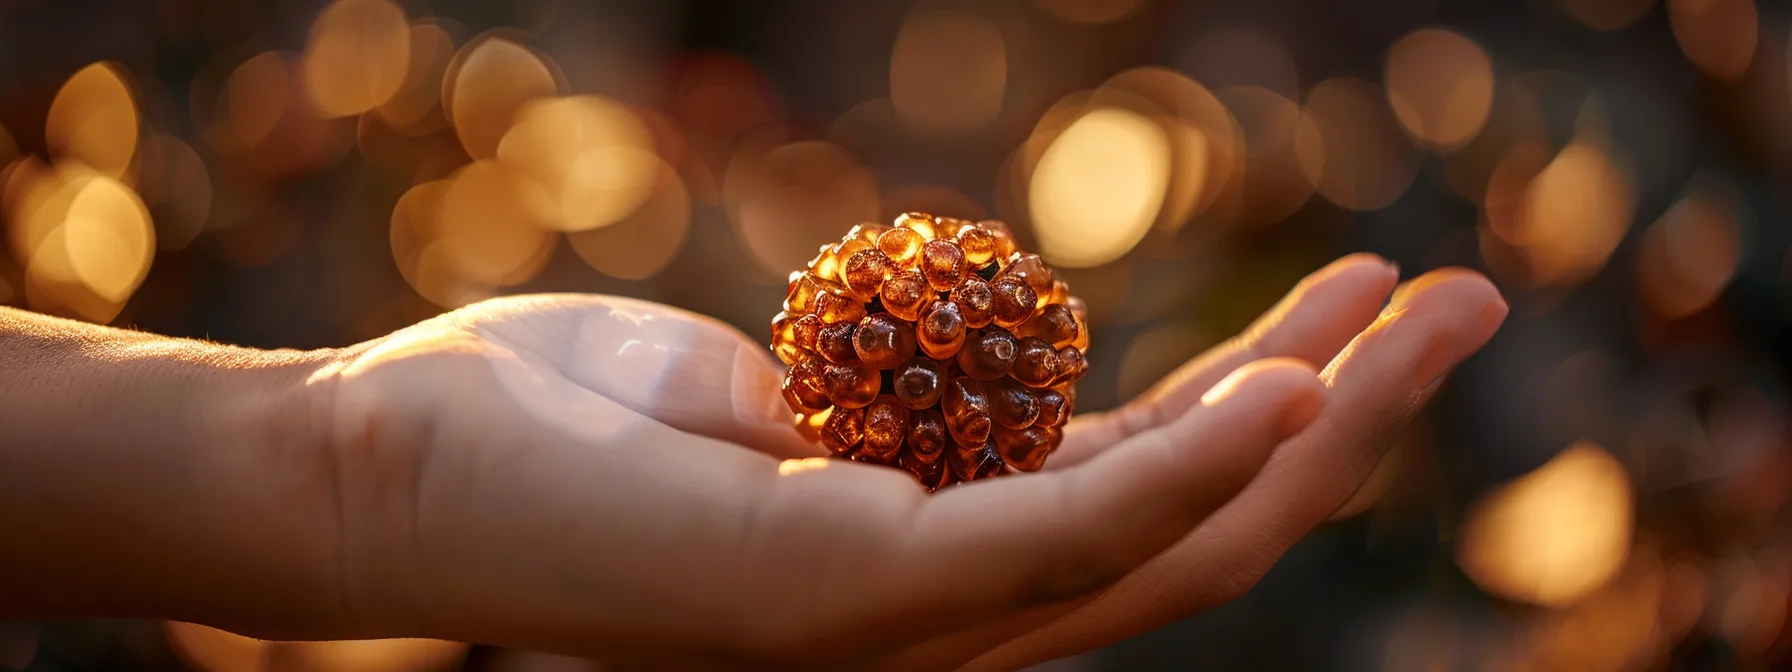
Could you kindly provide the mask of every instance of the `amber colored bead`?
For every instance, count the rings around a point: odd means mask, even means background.
[[[792,281],[784,306],[785,312],[792,314],[802,314],[815,312],[815,301],[818,296],[826,292],[831,284],[818,277],[813,273],[803,273]]]
[[[895,398],[908,407],[917,410],[931,407],[938,403],[944,392],[944,385],[946,373],[944,365],[933,359],[926,357],[914,357],[898,367],[893,375],[892,382]]]
[[[982,382],[969,378],[954,378],[947,383],[941,406],[947,427],[954,441],[961,445],[981,445],[986,441],[991,428],[991,421],[989,417],[989,401],[987,392]]]
[[[861,320],[853,338],[853,347],[861,361],[877,369],[891,369],[914,356],[917,344],[914,326],[894,315],[886,312],[866,316]]]
[[[884,309],[890,313],[907,320],[917,320],[921,310],[935,295],[923,273],[917,267],[899,271],[886,280],[881,290],[880,295]]]
[[[979,277],[973,275],[968,277],[957,287],[950,292],[950,300],[959,306],[960,315],[968,328],[979,328],[989,325],[993,318],[994,294],[988,282]]]
[[[830,363],[839,364],[848,364],[860,361],[854,346],[854,337],[858,324],[850,321],[823,325],[817,332],[817,342],[815,351]]]
[[[921,484],[931,493],[952,485],[958,482],[951,468],[947,467],[946,460],[942,460],[931,473],[917,477]]]
[[[1054,389],[1035,390],[1035,395],[1038,401],[1039,413],[1034,424],[1038,426],[1061,426],[1067,421],[1070,410],[1067,397]]]
[[[938,359],[947,359],[956,355],[965,341],[966,324],[956,303],[946,300],[935,300],[923,313],[916,327],[917,339],[922,350],[930,357]]]
[[[865,410],[863,443],[858,453],[885,465],[894,462],[908,432],[910,410],[889,395],[880,395]]]
[[[992,322],[1007,329],[1013,329],[1030,318],[1037,304],[1037,293],[1021,278],[1004,276],[999,278],[990,286],[993,294],[992,311]]]
[[[928,467],[937,466],[941,463],[949,442],[948,432],[942,415],[938,409],[930,409],[912,412],[903,458],[903,463],[920,476]]]
[[[936,219],[930,214],[918,212],[907,212],[896,217],[895,226],[911,228],[929,239],[933,237]]]
[[[811,442],[821,442],[821,430],[825,425],[826,420],[831,417],[833,410],[831,406],[817,413],[798,413],[795,419],[795,427],[800,436]]]
[[[996,248],[995,237],[988,230],[976,225],[970,225],[958,229],[956,238],[959,246],[963,252],[967,264],[973,267],[980,267],[986,263],[995,256]]]
[[[1065,346],[1057,350],[1055,354],[1058,369],[1055,381],[1062,383],[1073,383],[1079,380],[1086,374],[1088,367],[1085,355],[1077,348],[1070,346]]]
[[[988,396],[990,418],[996,425],[1013,429],[1020,429],[1034,424],[1041,412],[1039,401],[1031,389],[1008,377],[986,382],[985,386]]]
[[[804,351],[813,352],[817,349],[820,331],[824,324],[818,315],[806,314],[797,319],[792,326],[792,331],[797,347]]]
[[[864,317],[866,313],[864,302],[857,299],[842,288],[837,291],[830,291],[817,295],[815,302],[815,312],[825,323],[856,322]]]
[[[1009,259],[1018,249],[1012,233],[1005,223],[997,220],[985,220],[978,223],[979,227],[991,233],[995,246],[995,259]]]
[[[1048,296],[1042,297],[1042,303],[1047,304],[1065,304],[1070,297],[1069,293],[1068,285],[1061,280],[1055,280],[1052,285]]]
[[[894,264],[902,266],[911,266],[918,261],[922,245],[925,241],[922,235],[907,227],[897,227],[884,232],[877,241],[877,248]]]
[[[964,256],[961,250],[952,242],[943,240],[930,240],[922,246],[920,267],[933,290],[938,291],[948,291],[954,288],[964,279],[966,270]]]
[[[1055,427],[1045,426],[1035,426],[1021,429],[1014,429],[999,427],[992,432],[992,438],[999,456],[1005,463],[1019,471],[1028,472],[1035,471],[1042,467],[1050,453],[1054,451],[1061,441],[1061,431]]]
[[[997,476],[1005,465],[993,443],[986,441],[974,447],[957,446],[948,453],[948,462],[957,478],[964,481],[973,481]]]
[[[818,357],[809,356],[787,370],[782,388],[786,401],[794,413],[813,413],[831,406],[825,374],[825,366]]]
[[[1031,386],[1042,387],[1050,385],[1058,375],[1060,366],[1057,351],[1047,342],[1036,337],[1020,338],[1016,359],[1010,372],[1014,379]]]
[[[1001,277],[1012,277],[1025,281],[1038,297],[1045,297],[1050,295],[1054,279],[1053,273],[1037,254],[1017,254],[1012,256]]]
[[[881,375],[878,370],[861,362],[860,364],[831,364],[826,367],[826,378],[829,398],[836,406],[847,409],[857,409],[868,405],[878,396],[881,385]]]
[[[891,266],[888,259],[877,249],[865,249],[857,252],[847,259],[843,275],[847,287],[862,300],[869,300],[877,296]]]
[[[1064,347],[1070,345],[1075,340],[1079,327],[1074,316],[1066,306],[1059,304],[1054,304],[1046,306],[1020,327],[1016,333],[1022,336],[1035,336],[1050,343],[1055,347]]]
[[[1078,297],[1071,296],[1066,299],[1065,304],[1075,317],[1078,327],[1078,332],[1071,345],[1087,355],[1090,340],[1087,308],[1085,303]]]
[[[775,353],[781,361],[788,365],[793,365],[802,358],[803,351],[795,332],[795,325],[799,318],[794,318],[787,313],[779,313],[772,322],[772,346]],[[811,314],[804,317],[813,317]]]
[[[845,239],[861,241],[874,247],[881,234],[894,227],[888,225],[868,222],[855,225],[848,233]]]
[[[831,451],[837,454],[845,453],[861,442],[864,431],[863,423],[865,412],[861,409],[834,408],[822,428],[821,435],[823,444]]]
[[[1018,342],[1011,333],[998,327],[990,327],[971,333],[956,358],[959,367],[966,375],[979,380],[992,380],[1008,374],[1019,353]]]

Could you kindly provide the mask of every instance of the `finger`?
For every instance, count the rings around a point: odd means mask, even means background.
[[[1430,273],[1401,288],[1379,320],[1355,339],[1321,375],[1328,381],[1330,404],[1307,430],[1278,448],[1256,480],[1188,537],[1084,606],[975,660],[974,669],[1004,669],[1102,646],[1169,623],[1195,611],[1224,602],[1249,589],[1291,545],[1345,501],[1366,476],[1388,444],[1389,433],[1416,412],[1445,373],[1487,342],[1503,320],[1508,309],[1495,288],[1480,275],[1463,269]]]
[[[1154,427],[1179,414],[1222,377],[1250,361],[1272,357],[1293,357],[1319,368],[1374,319],[1398,279],[1397,267],[1376,255],[1361,253],[1346,256],[1306,277],[1278,303],[1237,336],[1185,364],[1133,401],[1111,412],[1080,416],[1068,427],[1065,443],[1050,463],[1056,468],[1074,465],[1140,431]]]
[[[781,458],[825,455],[825,450],[799,437],[792,423],[793,416],[781,396],[782,368],[775,363],[768,348],[718,320],[661,304],[612,296],[574,295],[534,295],[507,299],[506,309],[521,308],[535,320],[546,316],[569,320],[562,338],[545,337],[542,330],[515,329],[516,321],[503,322],[486,328],[502,331],[507,341],[527,340],[531,350],[548,351],[565,376],[635,412],[682,431],[741,445]]]
[[[959,487],[926,498],[912,487],[896,507],[867,504],[880,494],[861,469],[823,469],[813,478],[783,478],[781,502],[806,507],[802,512],[761,513],[756,519],[785,521],[782,533],[768,537],[810,573],[807,581],[784,584],[776,598],[785,604],[810,605],[778,623],[761,615],[749,627],[787,648],[811,650],[906,643],[996,615],[1082,595],[1108,585],[1178,539],[1250,481],[1278,442],[1298,431],[1317,415],[1325,391],[1310,367],[1290,360],[1269,360],[1240,369],[1197,406],[1170,423],[1142,434],[1075,469],[998,479]],[[824,498],[846,503],[846,515],[839,506],[816,506]]]

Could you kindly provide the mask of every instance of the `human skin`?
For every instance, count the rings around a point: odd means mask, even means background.
[[[762,344],[712,320],[655,304],[611,297],[548,294],[488,301],[340,351],[268,352],[177,340],[0,309],[0,619],[139,617],[203,623],[266,639],[438,638],[544,650],[659,668],[1008,669],[1105,645],[1222,602],[1247,590],[1285,550],[1344,501],[1373,467],[1391,433],[1425,402],[1445,373],[1487,341],[1506,314],[1505,304],[1484,277],[1461,269],[1429,273],[1393,291],[1398,272],[1377,258],[1356,254],[1317,272],[1243,334],[1188,363],[1143,396],[1110,413],[1078,415],[1046,470],[926,493],[900,470],[803,458],[825,454],[792,431],[778,389],[781,373]]]

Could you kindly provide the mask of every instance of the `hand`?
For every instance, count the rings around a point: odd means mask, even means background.
[[[497,644],[656,665],[866,666],[929,640],[971,634],[1111,585],[1175,542],[1252,480],[1275,446],[1307,425],[1321,409],[1324,389],[1309,364],[1274,358],[1240,368],[1095,454],[1076,454],[1076,466],[962,487],[930,496],[902,471],[837,461],[781,459],[824,454],[796,437],[778,390],[781,375],[764,345],[714,321],[662,306],[603,296],[528,296],[480,303],[339,354],[311,380],[321,399],[328,475],[318,497],[336,525],[330,541],[334,571],[322,600],[336,605],[337,617],[297,623],[225,623],[270,637],[429,637]]]
[[[1137,439],[1186,422],[1206,393],[1227,376],[1271,363],[1281,371],[1300,365],[1320,367],[1330,400],[1309,429],[1278,445],[1262,473],[1231,500],[1168,549],[1090,596],[1062,601],[930,639],[885,659],[889,669],[1013,669],[1115,643],[1225,602],[1250,589],[1291,545],[1342,505],[1366,477],[1390,443],[1391,434],[1421,409],[1451,369],[1486,343],[1504,319],[1508,307],[1484,276],[1462,269],[1438,270],[1396,287],[1397,271],[1372,255],[1352,255],[1309,276],[1245,332],[1187,363],[1136,400],[1110,413],[1077,416],[1068,427],[1065,444],[1035,479],[1076,472]],[[709,435],[727,440],[744,434],[711,428]],[[1181,449],[1202,452],[1214,447],[1191,445]],[[768,382],[761,392],[769,398],[776,394]]]

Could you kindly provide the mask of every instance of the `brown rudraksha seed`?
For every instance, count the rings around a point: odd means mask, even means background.
[[[1075,402],[1075,385],[1088,369],[1086,307],[1038,256],[1018,250],[1009,228],[997,221],[973,222],[908,212],[889,225],[865,224],[854,228],[840,242],[824,246],[805,270],[792,274],[783,311],[773,318],[771,348],[788,367],[782,390],[800,431],[840,458],[906,470],[931,491],[956,483],[1039,469],[1060,443]]]

